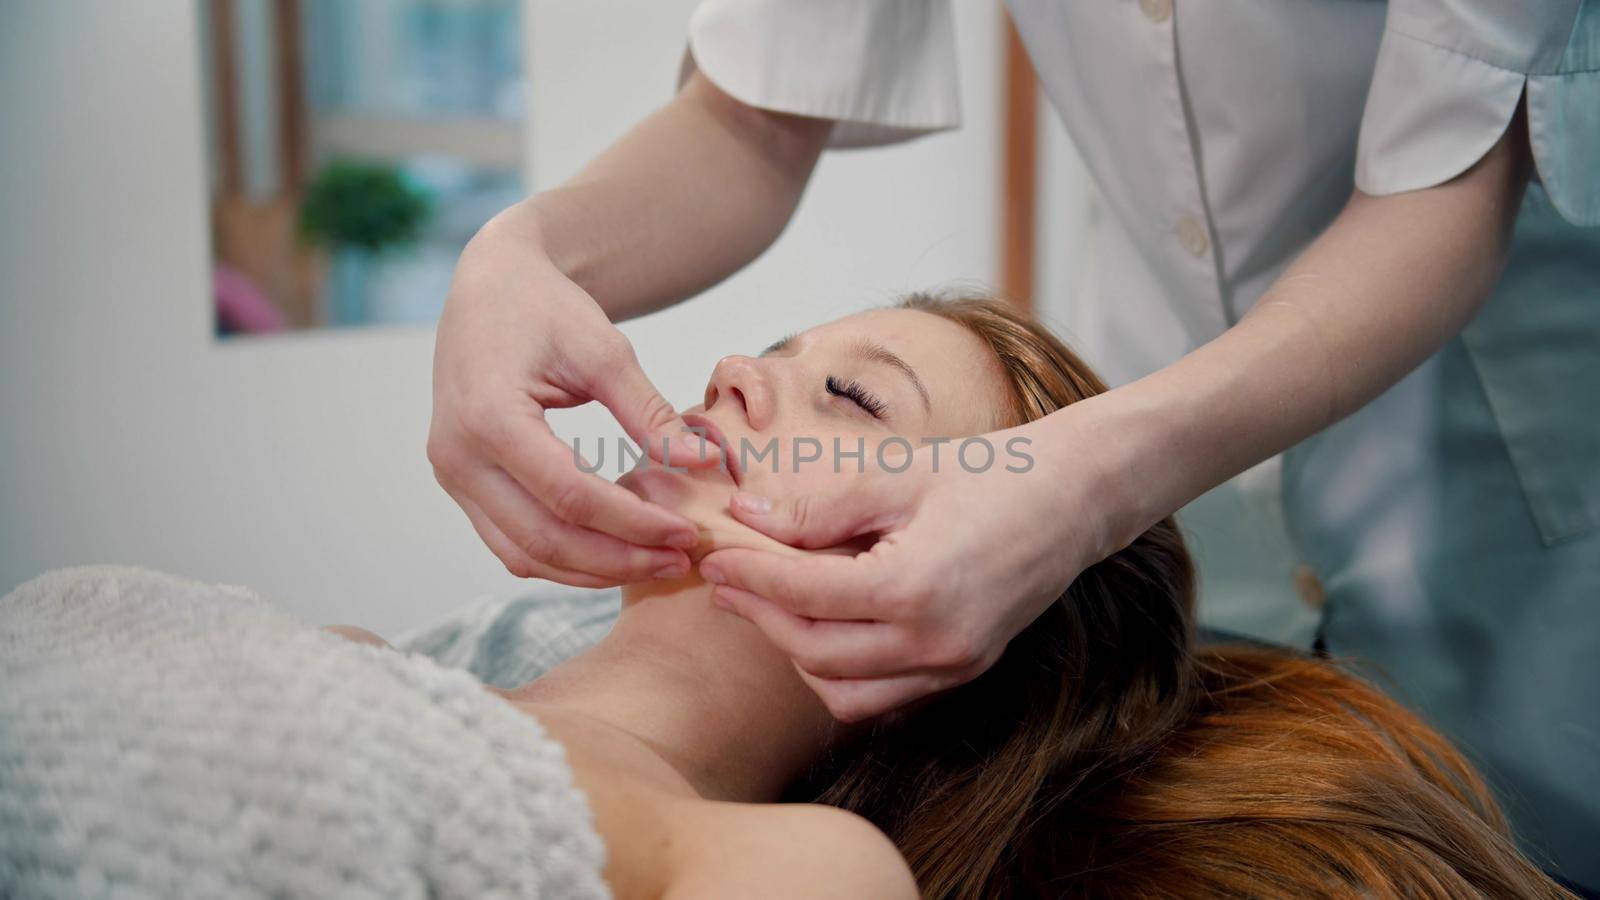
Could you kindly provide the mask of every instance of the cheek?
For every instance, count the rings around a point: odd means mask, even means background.
[[[734,490],[732,485],[724,480],[715,483],[697,471],[689,473],[669,471],[655,463],[647,467],[631,470],[617,479],[617,484],[646,500],[681,513],[693,520],[698,520],[703,514],[724,509]]]
[[[726,476],[714,471],[673,472],[654,466],[627,472],[616,483],[646,500],[678,512],[696,524],[700,542],[688,553],[695,563],[716,548],[741,547],[793,554],[805,552],[778,542],[734,519],[727,509],[736,488]],[[869,472],[876,466],[875,451],[883,436],[840,436],[841,455],[835,456],[831,435],[820,437],[820,454],[815,444],[793,445],[788,437],[780,440],[779,450],[758,460],[749,459],[744,469],[743,489],[780,500],[837,486],[863,468]],[[853,554],[869,549],[873,538],[868,537],[819,552]],[[866,452],[860,460],[843,454],[856,450],[859,437]]]
[[[733,491],[732,484],[714,484],[694,474],[673,472],[654,466],[630,471],[617,479],[617,484],[647,501],[681,514],[695,524],[700,540],[696,547],[690,551],[691,560],[696,561],[709,551],[709,535],[737,524],[727,510]]]
[[[840,431],[836,425],[832,432],[793,435],[781,438],[776,451],[757,458],[754,452],[745,454],[742,470],[744,490],[778,499],[834,488],[852,477],[879,471],[893,472],[904,469],[908,455],[920,445],[921,435],[888,436],[880,432]]]

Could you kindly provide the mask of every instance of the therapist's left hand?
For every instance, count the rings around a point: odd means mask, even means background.
[[[714,584],[717,604],[751,621],[792,658],[804,679],[840,721],[860,721],[978,677],[998,659],[1008,642],[1055,600],[1084,568],[1109,554],[1089,498],[1093,484],[1082,466],[1074,473],[1056,471],[1069,456],[1058,446],[1044,454],[1034,440],[1028,471],[1011,471],[1003,452],[986,471],[971,473],[957,463],[956,443],[918,448],[904,473],[874,468],[842,477],[825,491],[789,498],[735,497],[730,508],[736,519],[782,542],[805,549],[835,546],[868,534],[878,538],[869,550],[852,556],[811,554],[800,556],[743,548],[720,549],[701,561],[700,575]],[[1048,419],[986,436],[997,450]]]

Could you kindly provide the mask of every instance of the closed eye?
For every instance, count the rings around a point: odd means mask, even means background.
[[[840,380],[830,375],[825,378],[826,390],[830,395],[844,397],[850,400],[876,419],[882,419],[888,414],[888,407],[882,400],[867,390],[855,379]]]

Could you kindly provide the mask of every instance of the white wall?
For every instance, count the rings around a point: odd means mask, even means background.
[[[85,5],[36,1],[0,5],[0,592],[49,567],[92,562],[133,562],[205,579],[250,585],[316,621],[352,621],[390,634],[510,580],[434,481],[423,454],[428,414],[432,329],[403,329],[216,342],[210,337],[206,205],[193,4],[182,0]],[[792,228],[768,256],[701,300],[626,326],[650,374],[675,403],[695,403],[713,360],[728,352],[755,350],[783,332],[949,278],[993,279],[996,268],[1000,35],[995,6],[958,3],[966,128],[899,148],[827,156]],[[529,39],[533,93],[529,155],[536,184],[551,185],[671,93],[691,1],[603,4],[579,0],[533,0]],[[557,419],[563,434],[616,434],[602,416],[581,411]]]

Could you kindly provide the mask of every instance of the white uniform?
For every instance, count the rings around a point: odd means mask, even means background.
[[[1281,0],[1268,4],[1174,0],[1011,0],[1009,7],[1046,90],[1111,211],[1097,239],[1098,286],[1070,323],[1075,340],[1114,385],[1167,365],[1237,322],[1288,264],[1333,219],[1353,188],[1383,195],[1440,184],[1470,167],[1502,135],[1523,96],[1538,178],[1524,206],[1506,276],[1489,304],[1462,336],[1370,406],[1289,453],[1266,485],[1275,513],[1327,593],[1317,630],[1328,650],[1376,663],[1397,693],[1461,740],[1490,773],[1536,857],[1569,879],[1600,889],[1600,635],[1600,234],[1577,226],[1600,224],[1600,4],[1578,0]],[[959,124],[951,10],[936,0],[707,0],[691,18],[687,63],[751,106],[835,119],[834,146],[883,143]],[[1260,634],[1294,629],[1231,620],[1226,596],[1202,598],[1203,619]],[[1201,534],[1203,579],[1227,585],[1230,553]],[[1186,524],[1239,530],[1217,516],[1252,504],[1213,504],[1186,513]]]

